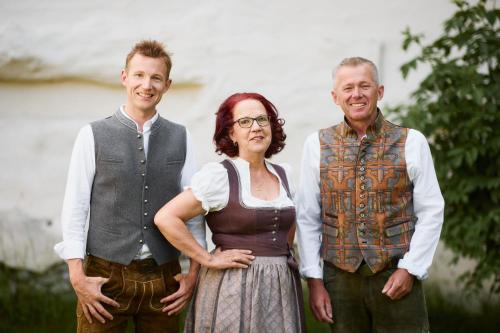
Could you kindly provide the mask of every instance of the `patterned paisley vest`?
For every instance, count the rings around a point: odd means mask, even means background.
[[[375,123],[368,128],[365,137],[359,140],[356,133],[345,121],[335,126],[319,131],[320,148],[320,184],[323,228],[322,249],[323,259],[348,272],[355,272],[364,259],[374,273],[381,271],[391,262],[400,258],[408,251],[416,220],[413,209],[413,187],[406,170],[405,153],[405,145],[408,129],[397,126],[385,120],[380,112]]]

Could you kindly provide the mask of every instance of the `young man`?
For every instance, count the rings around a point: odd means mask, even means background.
[[[307,279],[310,292],[310,305],[313,313],[318,320],[330,323],[333,332],[428,332],[427,310],[420,280],[425,279],[438,243],[443,219],[444,203],[437,180],[429,147],[424,136],[418,131],[397,126],[385,120],[377,106],[378,101],[383,98],[384,87],[378,83],[377,67],[369,60],[357,57],[343,60],[336,70],[332,95],[334,102],[341,107],[345,116],[343,122],[310,135],[305,142],[302,164],[300,190],[298,194],[298,219],[297,224],[302,273]]]
[[[193,147],[186,129],[159,116],[156,106],[170,86],[171,59],[161,44],[155,41],[142,41],[135,45],[127,57],[125,66],[121,74],[121,81],[127,92],[127,101],[112,116],[83,127],[77,137],[71,159],[62,213],[63,241],[55,246],[56,252],[67,261],[71,283],[78,298],[77,315],[78,332],[125,332],[128,320],[133,318],[136,332],[178,332],[178,314],[191,298],[199,266],[192,261],[188,275],[180,275],[179,253],[162,235],[154,225],[153,218],[158,209],[183,190],[196,170]],[[187,223],[200,245],[206,246],[203,218],[199,217]],[[84,228],[88,219],[88,231]]]

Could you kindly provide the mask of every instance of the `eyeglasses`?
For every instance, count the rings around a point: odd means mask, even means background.
[[[241,128],[251,128],[253,125],[254,121],[256,121],[258,125],[262,127],[270,125],[269,124],[269,116],[267,115],[262,115],[255,118],[247,117],[243,117],[233,122],[234,125],[234,123],[238,123]]]

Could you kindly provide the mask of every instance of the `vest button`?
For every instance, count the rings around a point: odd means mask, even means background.
[[[366,188],[364,184],[359,187],[363,190]]]
[[[362,171],[366,170],[365,169],[365,167],[363,166],[359,169]]]
[[[278,212],[278,210],[275,209],[274,212],[276,215]]]
[[[276,231],[274,230],[273,229],[272,234],[276,234]]]
[[[141,176],[144,177],[145,177],[145,173],[142,173]]]
[[[145,160],[140,160],[141,165],[142,164],[145,164]]]
[[[278,221],[278,217],[277,217],[272,218],[276,221],[277,219]]]
[[[362,212],[360,215],[361,218],[364,218],[365,216],[364,212],[363,214]]]
[[[147,226],[144,226],[143,229],[146,230],[147,228]]]
[[[146,185],[144,186],[145,190],[148,190],[150,188]]]
[[[148,200],[146,199],[145,198],[144,203],[148,203]]]
[[[364,208],[365,206],[362,202],[359,206],[360,208]]]
[[[142,239],[138,241],[140,242],[138,243],[141,243],[142,245],[143,241]]]
[[[366,196],[364,194],[360,194],[359,198],[360,197],[362,199]]]
[[[363,157],[360,161],[361,164],[365,164],[365,160]]]
[[[141,151],[143,150],[143,147],[138,147],[138,150]]]
[[[272,241],[276,241],[276,238],[273,238]]]
[[[137,136],[138,139],[142,138],[142,136],[143,135],[139,134]]]
[[[148,216],[148,212],[144,212],[144,216]]]
[[[365,179],[365,176],[360,176],[360,179],[363,180]]]

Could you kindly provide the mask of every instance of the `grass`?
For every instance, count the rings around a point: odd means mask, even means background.
[[[37,273],[9,268],[0,263],[0,332],[30,333],[35,332],[43,333],[54,332],[76,332],[75,317],[76,298],[68,282],[65,264],[59,264],[42,273]],[[500,325],[500,301],[478,303],[476,310],[471,311],[468,306],[464,306],[459,295],[443,295],[437,286],[426,286],[426,294],[431,332],[446,333],[479,332],[484,333],[497,332]],[[309,309],[307,287],[304,292],[306,311],[306,322],[309,332],[320,333],[329,331],[329,326],[314,319]],[[130,323],[127,332],[133,332],[133,328]]]

